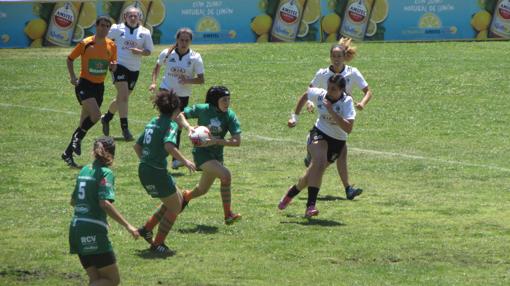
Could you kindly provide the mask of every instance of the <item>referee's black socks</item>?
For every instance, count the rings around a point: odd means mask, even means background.
[[[120,118],[120,123],[122,131],[123,130],[127,130],[128,128],[128,119],[127,117],[125,118]]]

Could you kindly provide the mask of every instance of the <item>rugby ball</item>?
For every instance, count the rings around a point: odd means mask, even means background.
[[[198,146],[199,146],[204,143],[209,139],[211,138],[211,135],[209,129],[205,126],[197,126],[192,132],[189,137],[193,145]]]

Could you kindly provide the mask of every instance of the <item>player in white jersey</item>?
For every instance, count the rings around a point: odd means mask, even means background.
[[[327,81],[333,74],[341,74],[346,80],[346,93],[352,96],[354,87],[358,87],[363,92],[364,96],[360,102],[355,103],[355,107],[359,110],[363,110],[373,96],[368,84],[357,68],[344,64],[353,59],[356,54],[356,49],[351,46],[351,39],[347,38],[342,38],[337,45],[333,45],[330,50],[330,56],[331,64],[328,68],[320,69],[310,83],[310,87],[327,88]],[[347,145],[346,145],[337,161],[337,170],[345,190],[347,199],[351,200],[362,193],[362,189],[356,188],[350,184],[349,180],[347,162]],[[311,101],[307,101],[307,111],[313,111],[315,106]],[[309,154],[305,160],[305,165],[309,164],[310,157]]]
[[[305,213],[306,217],[316,216],[319,212],[316,207],[317,198],[321,185],[323,175],[327,167],[337,159],[345,145],[348,135],[352,131],[356,113],[352,98],[345,92],[346,84],[346,79],[337,73],[328,79],[327,90],[319,88],[309,88],[299,99],[292,117],[287,123],[290,128],[295,127],[297,123],[297,116],[301,111],[307,100],[311,100],[317,107],[318,113],[318,117],[313,127],[310,131],[307,145],[307,149],[311,156],[311,161],[304,174],[295,185],[291,186],[279,202],[278,209],[283,210],[301,190],[308,186],[308,198]]]
[[[109,123],[112,119],[115,113],[119,110],[120,122],[123,136],[126,141],[132,141],[133,137],[129,130],[128,121],[128,99],[134,88],[138,79],[142,56],[149,56],[152,52],[154,48],[150,31],[141,25],[141,13],[139,8],[131,6],[127,9],[124,15],[125,23],[116,24],[112,25],[108,37],[116,42],[118,49],[118,67],[113,76],[113,80],[117,91],[117,96],[111,103],[109,107],[108,112],[103,115],[101,120],[103,127],[103,131],[104,135],[109,136]]]
[[[180,28],[175,35],[176,43],[170,48],[164,49],[160,54],[152,74],[152,83],[149,88],[150,92],[155,92],[157,79],[162,65],[165,69],[159,90],[172,90],[179,96],[182,111],[188,105],[189,99],[192,93],[192,84],[204,84],[204,65],[200,54],[190,48],[193,36],[192,31],[188,28]],[[172,162],[172,168],[176,169],[183,164],[174,158]],[[177,149],[180,144],[181,129],[180,127],[177,136]]]

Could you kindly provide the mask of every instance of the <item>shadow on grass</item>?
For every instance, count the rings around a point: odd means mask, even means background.
[[[140,250],[141,249],[136,250],[136,256],[137,254],[140,258],[147,259],[166,259],[175,255],[176,253],[177,255],[177,251],[171,250],[170,251],[170,252],[165,254],[157,253],[152,252],[151,250],[147,248],[148,249]]]
[[[314,218],[305,218],[305,217],[301,215],[297,215],[287,214],[286,216],[289,218],[301,218],[305,220],[301,221],[283,221],[279,223],[284,224],[295,224],[307,226],[313,226],[334,227],[345,226],[345,224],[344,223],[331,220],[320,219]]]
[[[196,233],[203,234],[214,234],[218,232],[218,228],[213,226],[201,225],[196,225],[195,227],[191,228],[180,229],[178,230],[177,231],[184,234]]]
[[[174,177],[181,177],[185,175],[185,173],[183,172],[173,171],[175,172],[170,172],[170,174]]]
[[[135,140],[136,139],[130,140],[125,140],[123,136],[112,136],[115,141],[118,142],[125,142],[129,143],[130,142],[134,142]]]
[[[348,200],[344,197],[335,196],[329,195],[325,195],[327,196],[318,196],[317,199],[319,201],[331,201],[344,200]],[[307,199],[307,197],[300,197],[299,200],[306,201]]]

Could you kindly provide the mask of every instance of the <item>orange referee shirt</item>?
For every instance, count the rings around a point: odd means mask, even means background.
[[[71,61],[81,56],[81,68],[80,77],[88,80],[94,83],[103,83],[109,68],[109,62],[117,62],[117,48],[114,42],[110,38],[105,38],[105,41],[99,44],[95,43],[95,36],[91,36],[82,40],[73,50],[68,57]]]

